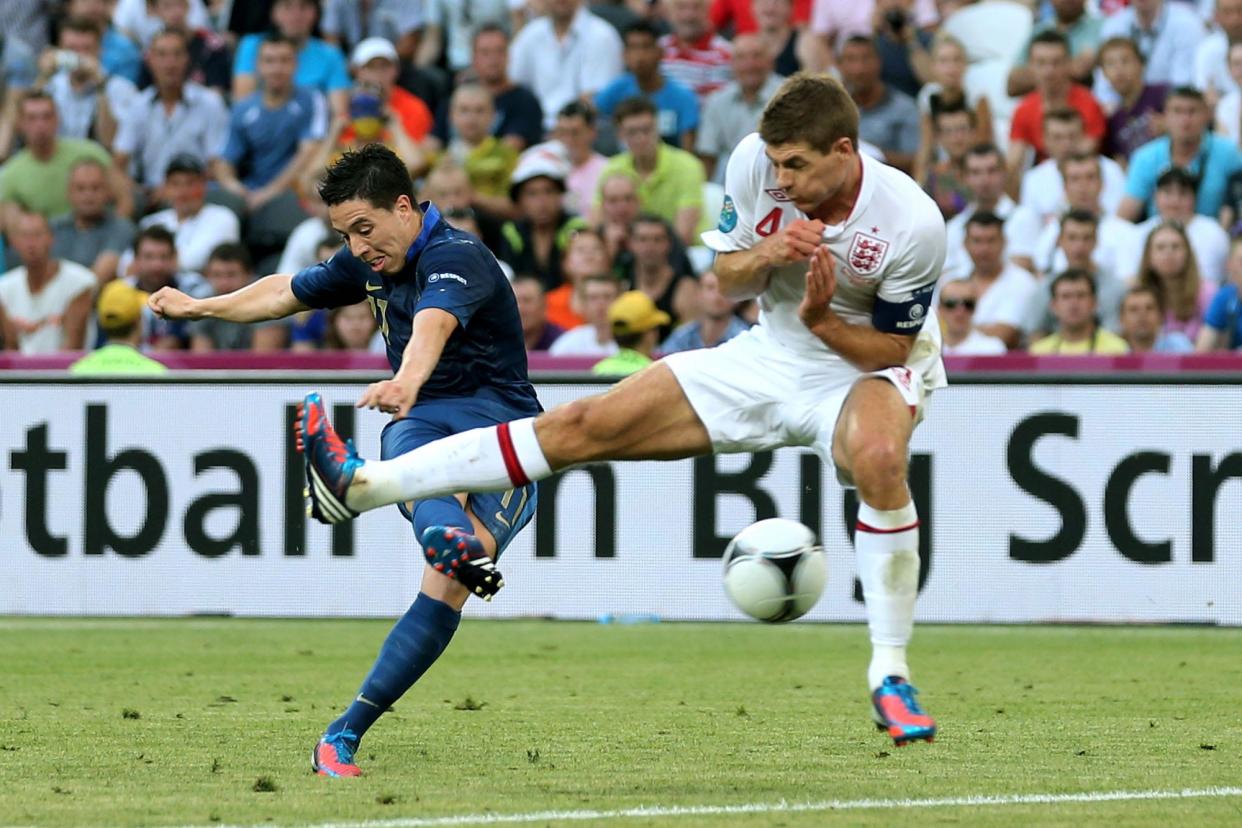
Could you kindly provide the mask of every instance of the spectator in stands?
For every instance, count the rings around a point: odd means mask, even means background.
[[[1147,286],[1137,285],[1130,288],[1123,298],[1120,313],[1121,334],[1132,353],[1162,352],[1167,353],[1186,353],[1194,350],[1194,345],[1182,331],[1162,331],[1165,312],[1161,293]]]
[[[936,154],[941,159],[928,168],[920,182],[925,191],[933,197],[947,221],[963,210],[970,200],[970,193],[965,184],[964,164],[966,155],[976,135],[975,113],[962,103],[942,106],[933,116]]]
[[[594,212],[598,215],[597,229],[605,244],[609,260],[618,265],[622,264],[621,259],[630,255],[628,248],[630,228],[641,211],[636,178],[624,172],[618,171],[600,176],[598,206]]]
[[[913,169],[915,180],[923,180],[934,159],[935,140],[933,118],[939,111],[956,107],[965,107],[974,114],[975,136],[971,144],[990,143],[992,139],[992,115],[987,96],[979,94],[968,95],[963,85],[968,57],[962,44],[953,37],[941,34],[934,41],[931,53],[931,70],[933,79],[919,90],[916,100],[920,115],[920,142]]]
[[[596,126],[596,114],[592,106],[579,102],[572,102],[562,109],[557,118],[554,137],[565,149],[571,168],[566,180],[567,188],[565,206],[571,212],[584,216],[588,214],[598,189],[600,176],[608,159],[594,150],[593,146],[598,133]]]
[[[541,104],[546,130],[553,127],[556,114],[569,102],[594,96],[623,71],[621,38],[611,25],[582,8],[582,0],[547,0],[547,15],[530,21],[514,38],[509,57],[509,74],[513,81],[532,91]]]
[[[472,0],[464,3],[459,0],[427,0],[424,6],[425,24],[420,41],[416,61],[418,65],[426,67],[444,64],[452,75],[470,67],[472,63],[472,46],[477,60],[478,38],[485,28],[494,28],[504,35],[507,43],[507,31],[509,23],[509,0]],[[498,90],[492,89],[493,95],[498,97]],[[479,82],[489,83],[480,77]],[[498,109],[504,109],[498,101]]]
[[[101,55],[101,61],[106,73],[118,75],[134,83],[139,84],[142,67],[142,52],[135,42],[113,25],[111,4],[109,0],[69,0],[65,8],[66,18],[79,18],[88,20],[96,24],[103,33]],[[5,154],[0,144],[0,158]]]
[[[564,329],[548,320],[545,292],[542,284],[538,277],[528,274],[518,274],[512,281],[513,288],[522,325],[526,351],[546,351],[565,333]]]
[[[919,137],[917,126],[919,119],[917,106],[909,96],[888,86],[882,81],[880,56],[874,40],[861,34],[849,37],[838,54],[838,64],[843,82],[859,109],[859,138],[880,148],[889,164],[906,171],[912,170]]]
[[[732,79],[732,46],[728,41],[713,33],[708,11],[708,0],[667,0],[667,13],[672,32],[660,38],[659,45],[663,52],[660,69],[668,77],[690,89],[701,99],[718,89]]]
[[[77,163],[71,170],[68,191],[71,211],[50,222],[54,240],[52,256],[79,264],[91,270],[101,285],[116,277],[120,255],[131,246],[135,232],[134,225],[127,219],[117,216],[109,209],[112,195],[109,185],[107,168],[96,159],[86,159]]]
[[[1009,348],[1016,348],[1021,340],[1023,318],[1038,288],[1035,278],[1028,272],[1004,259],[1003,220],[991,213],[976,211],[966,222],[965,246],[973,266],[969,279],[978,305],[973,322],[982,334],[998,338]]]
[[[969,279],[952,279],[942,284],[939,289],[939,318],[942,324],[942,353],[946,356],[965,355],[1001,355],[1007,353],[1006,345],[1001,339],[983,333],[974,326],[973,321],[977,302],[975,284]]]
[[[666,77],[661,72],[662,50],[658,44],[659,32],[649,21],[640,20],[632,24],[625,30],[623,59],[627,70],[607,85],[596,95],[595,103],[600,115],[611,119],[620,102],[636,97],[644,98],[655,106],[661,139],[670,144],[688,150],[693,148],[695,132],[699,124],[699,103],[694,92],[677,81]]]
[[[478,235],[492,251],[500,250],[502,219],[486,211],[477,200],[466,171],[457,165],[442,160],[426,177],[420,199],[433,202],[441,211],[441,215],[468,209],[474,213],[474,221],[479,229]]]
[[[788,25],[801,29],[805,28],[810,19],[812,4],[812,0],[781,0],[777,4],[769,0],[729,0],[712,0],[709,13],[712,25],[717,30],[723,32],[732,32],[736,35],[752,33],[765,30],[764,19],[766,9],[774,7],[780,12],[782,20]]]
[[[69,374],[77,376],[132,375],[165,375],[168,370],[163,364],[140,353],[138,349],[142,336],[142,321],[148,295],[122,280],[114,280],[101,287],[96,308],[99,329],[105,337],[105,344],[69,365]]]
[[[253,324],[233,322],[214,318],[206,318],[190,322],[191,350],[196,352],[229,351],[272,351],[284,349],[288,336],[288,323],[284,319]],[[247,249],[238,243],[226,243],[215,248],[210,255],[203,274],[211,288],[211,295],[222,295],[239,290],[252,282],[254,278],[253,266]]]
[[[1101,170],[1105,159],[1093,153],[1077,153],[1071,155],[1062,162],[1065,197],[1068,210],[1083,211],[1097,216],[1097,240],[1091,260],[1103,270],[1127,282],[1137,274],[1144,237],[1133,224],[1101,210],[1102,175]],[[1035,244],[1035,260],[1037,272],[1050,278],[1070,266],[1058,244],[1061,229],[1061,216],[1045,224]]]
[[[354,46],[350,61],[359,86],[373,94],[377,94],[387,117],[396,116],[403,125],[405,134],[416,144],[423,142],[433,128],[433,117],[427,105],[420,98],[397,85],[400,66],[397,50],[390,41],[372,36]],[[343,141],[352,142],[357,137],[351,128],[346,128]]]
[[[353,90],[349,98],[347,116],[333,118],[326,137],[319,145],[317,152],[306,165],[299,189],[303,193],[312,191],[315,181],[326,167],[333,163],[345,152],[373,143],[383,143],[390,147],[406,165],[412,175],[421,175],[428,166],[428,156],[421,145],[410,136],[400,115],[391,108],[384,105],[381,89],[371,85],[363,84]]]
[[[1117,101],[1106,109],[1107,118],[1103,153],[1125,164],[1136,149],[1165,132],[1164,109],[1169,88],[1166,84],[1145,84],[1143,73],[1143,55],[1133,40],[1125,37],[1115,37],[1104,42],[1098,51],[1101,71],[1116,93]]]
[[[583,323],[563,333],[550,348],[549,353],[554,356],[604,357],[617,353],[618,347],[613,337],[608,311],[620,294],[620,286],[616,279],[607,273],[585,277],[580,281],[577,288]]]
[[[124,119],[138,92],[133,83],[120,76],[107,74],[100,61],[102,32],[95,22],[83,19],[69,19],[62,24],[58,35],[59,47],[46,49],[39,59],[39,74],[35,84],[51,95],[56,105],[59,118],[59,133],[62,137],[85,138],[97,141],[105,147],[111,146],[116,134],[118,120]]]
[[[732,149],[747,135],[755,131],[764,108],[783,80],[774,73],[772,59],[758,35],[739,35],[733,43],[733,67],[735,79],[708,97],[704,103],[701,124],[697,135],[695,149],[711,179],[723,185],[725,172]],[[787,6],[789,0],[779,0]]]
[[[146,59],[154,77],[154,84],[135,97],[128,119],[120,123],[114,145],[116,161],[120,169],[130,171],[139,185],[146,189],[148,204],[161,201],[158,190],[166,175],[166,169],[173,156],[190,154],[205,164],[216,154],[228,135],[229,119],[228,109],[218,93],[188,79],[188,43],[185,33],[171,30],[162,32],[152,39]]]
[[[660,310],[670,316],[670,322],[661,328],[659,340],[663,341],[672,332],[672,321],[683,321],[695,318],[698,289],[694,276],[674,269],[669,262],[672,240],[671,230],[663,219],[650,213],[638,216],[631,228],[629,248],[633,256],[633,268],[631,274],[631,287],[648,295]]]
[[[794,20],[790,0],[754,0],[752,8],[755,26],[737,30],[733,40],[735,52],[740,38],[753,32],[757,36],[765,54],[777,75],[788,77],[801,70],[809,38],[809,31]],[[716,0],[712,7],[712,23],[718,29],[722,28],[714,13],[721,0]],[[809,12],[810,3],[804,0],[800,4]],[[737,64],[735,56],[734,73],[737,77]]]
[[[356,45],[370,38],[379,38],[394,44],[403,61],[413,61],[418,46],[419,34],[423,26],[423,4],[402,0],[372,0],[362,3],[351,0],[324,0],[320,29],[326,41],[345,48],[349,45]]]
[[[325,345],[328,325],[328,311],[324,309],[313,309],[297,313],[289,319],[289,334],[290,350],[296,352],[311,352],[322,349]],[[328,229],[330,234],[321,238],[315,245],[311,255],[312,263],[326,261],[342,248],[341,237],[335,231]],[[283,259],[278,271],[283,273],[298,272],[283,267]]]
[[[147,293],[153,293],[163,287],[173,287],[195,298],[203,298],[212,295],[211,286],[196,272],[178,270],[177,251],[172,233],[162,226],[156,225],[141,229],[134,242],[133,274],[129,279],[130,284]],[[152,350],[182,350],[188,347],[190,338],[189,323],[155,316],[152,312],[146,311],[143,322],[143,342]]]
[[[659,349],[661,353],[668,354],[681,351],[714,347],[748,330],[750,326],[735,314],[736,303],[720,291],[718,279],[713,271],[706,271],[699,277],[698,284],[699,289],[695,304],[697,318],[678,327],[665,339]]]
[[[164,21],[155,14],[154,3],[149,0],[116,0],[112,17],[112,21],[122,35],[144,48],[148,48],[156,35],[164,30]],[[187,19],[188,26],[193,29],[211,28],[212,23],[205,0],[189,0],[189,8]],[[261,0],[261,4],[269,4],[271,0]]]
[[[328,311],[325,350],[337,351],[369,352],[377,330],[374,312],[366,301],[354,305],[340,306]]]
[[[97,282],[93,273],[80,265],[51,257],[53,237],[46,218],[36,213],[21,213],[14,223],[11,238],[14,249],[24,264],[0,275],[0,331],[5,349],[19,351],[24,354],[44,354],[67,350],[81,350],[84,346],[86,329]]]
[[[619,349],[617,353],[602,360],[593,367],[592,372],[597,375],[628,376],[652,363],[652,355],[659,342],[658,331],[670,322],[668,315],[656,307],[648,295],[635,289],[622,294],[609,308],[608,315],[613,335]]]
[[[453,137],[446,149],[446,157],[466,171],[474,194],[474,203],[487,212],[500,217],[513,216],[513,206],[508,194],[510,181],[518,160],[518,153],[515,147],[490,134],[495,115],[491,94],[481,84],[469,83],[459,86],[453,93],[450,104],[450,115]]]
[[[170,207],[144,217],[139,223],[140,230],[155,227],[162,227],[175,235],[175,242],[180,266],[190,271],[201,273],[212,250],[226,242],[237,242],[240,238],[240,224],[236,214],[225,206],[206,203],[207,182],[205,165],[195,155],[181,154],[172,158],[168,164],[162,190]]]
[[[321,242],[330,237],[334,237],[339,242],[339,237],[332,228],[328,216],[326,207],[318,197],[317,190],[312,187],[303,203],[312,215],[299,224],[289,237],[274,272],[281,273],[295,273],[322,260],[317,254]],[[332,245],[333,253],[340,243]]]
[[[1125,340],[1100,325],[1096,317],[1097,307],[1096,284],[1090,272],[1072,268],[1058,275],[1051,283],[1052,300],[1051,309],[1057,323],[1057,332],[1033,343],[1029,349],[1032,354],[1049,355],[1121,354],[1129,352]]]
[[[212,28],[191,26],[189,19],[190,5],[188,0],[154,0],[152,6],[156,16],[162,23],[162,29],[175,30],[185,33],[189,49],[189,80],[214,90],[223,96],[229,95],[231,90],[232,62],[233,57],[227,41]],[[145,89],[153,80],[150,70],[144,64],[137,85]]]
[[[327,105],[322,95],[310,88],[295,88],[292,83],[296,59],[296,44],[279,33],[272,33],[261,43],[258,59],[260,90],[234,104],[226,142],[213,161],[214,176],[222,188],[237,197],[248,216],[248,239],[252,245],[262,248],[280,247],[306,217],[293,186],[302,171],[316,153],[327,128]]]
[[[1083,153],[1098,157],[1102,177],[1100,203],[1096,208],[1109,216],[1116,213],[1125,195],[1126,176],[1118,164],[1111,159],[1099,156],[1084,137],[1081,115],[1077,111],[1065,108],[1045,111],[1044,117],[1045,144],[1049,157],[1026,172],[1022,178],[1019,201],[1045,223],[1053,220],[1064,212],[1067,206],[1062,167],[1070,156]]]
[[[33,84],[37,76],[37,71],[34,53],[20,40],[0,30],[0,161],[8,157],[15,138],[19,104],[24,94]]]
[[[1020,206],[1005,192],[1006,178],[1003,156],[998,148],[991,144],[979,144],[968,150],[964,162],[964,181],[974,199],[947,224],[947,252],[943,273],[945,278],[964,278],[970,274],[971,264],[964,245],[966,223],[977,210],[994,213],[1004,221],[1005,257],[1030,271],[1034,271],[1034,243],[1041,225],[1034,212]]]
[[[566,244],[563,266],[564,283],[546,294],[547,316],[551,322],[568,331],[586,323],[586,281],[593,277],[605,277],[616,281],[609,271],[609,265],[602,240],[597,233],[588,229],[578,229],[571,234]]]
[[[498,258],[506,262],[518,273],[529,273],[539,277],[546,290],[552,291],[565,281],[560,262],[573,231],[587,226],[584,220],[569,215],[563,208],[562,200],[565,189],[565,172],[564,167],[540,155],[523,161],[514,172],[510,193],[518,213],[518,219],[504,223]]]
[[[1228,234],[1217,221],[1195,212],[1195,189],[1198,182],[1182,168],[1171,168],[1160,175],[1157,181],[1154,201],[1156,214],[1137,226],[1138,236],[1135,249],[1140,252],[1148,236],[1161,224],[1175,221],[1183,227],[1190,242],[1201,277],[1213,285],[1218,285],[1224,280],[1226,260],[1229,254],[1230,243]]]
[[[1178,87],[1171,91],[1166,102],[1166,121],[1168,134],[1144,145],[1131,156],[1126,185],[1126,195],[1117,211],[1120,217],[1136,222],[1152,212],[1156,180],[1169,167],[1179,167],[1198,178],[1196,212],[1210,217],[1217,218],[1223,203],[1227,181],[1232,174],[1242,169],[1242,158],[1237,147],[1226,139],[1208,132],[1211,114],[1200,91],[1189,87]]]
[[[644,211],[656,214],[673,224],[680,239],[687,245],[698,244],[697,231],[702,217],[704,172],[701,162],[690,153],[659,141],[655,107],[645,99],[635,98],[619,104],[615,117],[618,135],[626,144],[628,151],[612,157],[600,175],[603,179],[616,170],[632,174],[639,183],[639,199]]]
[[[1116,37],[1128,37],[1136,42],[1145,58],[1145,79],[1147,83],[1180,86],[1193,84],[1197,50],[1206,33],[1202,20],[1189,4],[1164,0],[1132,0],[1129,6],[1117,10],[1105,19],[1100,30],[1101,41]],[[1115,91],[1097,80],[1096,94],[1099,99],[1111,103],[1115,98]]]
[[[271,7],[272,27],[299,45],[297,67],[294,77],[294,86],[314,88],[327,96],[335,114],[342,115],[348,110],[348,90],[351,84],[344,54],[337,46],[312,36],[319,10],[318,0],[274,0]],[[265,34],[247,34],[238,43],[233,69],[233,100],[241,100],[255,92],[258,82],[256,75],[259,48]]]
[[[479,27],[474,37],[473,56],[471,66],[475,82],[481,84],[491,93],[497,114],[492,130],[493,134],[520,152],[542,141],[544,129],[544,114],[540,102],[530,90],[513,82],[508,75],[509,51],[509,38],[505,28],[495,23],[488,23]],[[436,120],[436,137],[446,144],[450,139],[447,112],[442,109]]]
[[[1068,45],[1071,58],[1069,66],[1070,76],[1075,83],[1089,86],[1093,79],[1103,18],[1088,10],[1086,0],[1051,0],[1052,16],[1036,23],[1032,31],[1032,38],[1046,31],[1052,31],[1063,35]],[[1007,91],[1011,97],[1023,96],[1035,90],[1036,84],[1034,71],[1027,65],[1030,57],[1031,39],[1027,44],[1008,76]]]
[[[1069,270],[1082,271],[1093,279],[1093,294],[1097,299],[1102,325],[1110,330],[1118,330],[1120,302],[1125,290],[1125,284],[1112,273],[1098,266],[1093,259],[1097,244],[1099,219],[1094,213],[1078,210],[1069,210],[1061,221],[1058,245]],[[1035,341],[1054,329],[1056,320],[1051,311],[1051,273],[1033,296],[1027,310],[1023,326],[1029,343]]]
[[[1206,312],[1195,344],[1198,351],[1236,350],[1242,346],[1242,301],[1239,296],[1242,285],[1242,239],[1235,238],[1231,247],[1228,262],[1228,281],[1217,290]]]
[[[922,85],[931,79],[931,59],[929,50],[932,44],[932,35],[915,24],[913,12],[913,0],[873,0],[872,27],[875,45],[881,61],[881,79],[888,86],[912,98],[918,94]]]
[[[1195,341],[1214,292],[1213,286],[1201,278],[1191,245],[1184,229],[1178,222],[1159,225],[1147,238],[1136,283],[1160,292],[1163,306],[1167,309],[1163,328],[1166,332],[1179,331],[1185,334],[1191,341]]]
[[[1215,104],[1228,94],[1239,91],[1238,83],[1228,64],[1228,52],[1231,45],[1242,41],[1242,0],[1215,0],[1215,28],[1203,38],[1196,50],[1193,85],[1204,93],[1209,104]]]
[[[1033,37],[1030,43],[1030,62],[1035,89],[1021,99],[1012,116],[1008,154],[1008,165],[1012,181],[1018,182],[1032,152],[1036,165],[1051,154],[1045,144],[1045,114],[1068,108],[1080,114],[1084,133],[1091,149],[1097,149],[1104,136],[1106,126],[1103,113],[1089,89],[1072,81],[1069,42],[1065,36],[1055,31],[1046,31]],[[1087,149],[1087,146],[1077,146],[1075,150]]]
[[[1230,45],[1228,52],[1228,65],[1231,78],[1235,83],[1235,87],[1220,97],[1214,108],[1214,120],[1216,132],[1236,145],[1242,142],[1242,89],[1237,88],[1237,81],[1242,78],[1242,40]],[[1241,4],[1242,0],[1235,0]]]
[[[50,97],[42,91],[30,90],[25,93],[19,107],[19,130],[25,146],[0,167],[0,208],[3,212],[3,225],[12,241],[14,222],[20,211],[36,212],[48,219],[71,210],[68,195],[68,183],[70,172],[79,161],[92,158],[109,169],[109,182],[115,196],[117,213],[126,216],[132,214],[133,204],[123,178],[112,165],[112,160],[104,148],[90,140],[57,137],[58,119],[55,105]]]

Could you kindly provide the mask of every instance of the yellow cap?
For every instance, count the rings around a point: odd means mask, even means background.
[[[671,319],[668,314],[658,309],[651,298],[641,291],[633,290],[624,293],[615,300],[609,308],[608,315],[614,336],[623,336],[642,333],[669,323]]]
[[[97,304],[97,311],[100,324],[105,330],[127,327],[135,323],[140,319],[149,294],[140,290],[121,279],[115,279],[104,285],[100,292]]]

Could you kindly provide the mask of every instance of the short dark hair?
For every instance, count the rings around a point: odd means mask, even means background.
[[[97,22],[83,17],[71,17],[61,24],[61,31],[71,31],[79,33],[91,34],[98,40],[102,41],[103,35],[103,29]]]
[[[649,332],[649,330],[658,330],[657,328],[653,328],[645,331],[627,334],[614,335],[614,339],[618,347],[622,349],[633,349],[642,342]]]
[[[1150,295],[1154,300],[1159,312],[1162,317],[1166,314],[1166,304],[1162,291],[1157,290],[1154,286],[1145,284],[1138,284],[1130,287],[1123,296],[1120,307],[1124,307],[1126,300],[1133,296],[1144,294]]]
[[[658,41],[660,37],[658,29],[650,22],[646,20],[640,19],[626,26],[623,31],[623,43],[632,34],[639,34],[649,36],[654,41]]]
[[[1183,85],[1175,87],[1168,92],[1166,99],[1166,106],[1168,100],[1175,98],[1179,98],[1195,100],[1200,104],[1206,106],[1206,99],[1202,92],[1198,89],[1192,86]]]
[[[342,243],[341,238],[337,235],[326,235],[319,240],[315,246],[315,252],[326,246],[336,249],[340,247]]]
[[[1076,282],[1080,281],[1088,284],[1093,297],[1097,296],[1097,287],[1093,276],[1089,271],[1079,268],[1070,268],[1056,276],[1053,280],[1050,286],[1051,297],[1055,298],[1057,288],[1061,283]]]
[[[1085,123],[1082,114],[1076,109],[1069,107],[1060,107],[1044,111],[1041,121],[1044,125],[1052,121],[1067,122],[1075,122],[1081,125]]]
[[[142,229],[136,236],[133,245],[134,254],[138,254],[144,240],[166,245],[176,251],[175,235],[165,227],[157,224]]]
[[[267,32],[260,43],[260,50],[264,45],[277,44],[287,45],[297,53],[300,47],[298,43],[292,38],[286,35],[277,29],[272,29]]]
[[[617,105],[614,114],[614,122],[619,125],[629,118],[639,115],[648,114],[654,117],[658,114],[657,108],[648,99],[638,96],[634,96],[624,100]]]
[[[1080,224],[1088,224],[1097,229],[1099,224],[1099,218],[1095,213],[1082,209],[1077,208],[1066,211],[1061,220],[1062,228],[1065,223],[1072,222]]]
[[[1033,36],[1029,41],[1028,54],[1037,45],[1051,45],[1060,46],[1067,54],[1071,53],[1070,43],[1067,37],[1061,33],[1052,29],[1047,29]]]
[[[1004,166],[1005,160],[1004,156],[1000,149],[994,144],[989,142],[982,142],[974,145],[967,151],[966,158],[991,156],[994,157]]]
[[[378,209],[392,210],[400,197],[404,195],[417,208],[413,192],[413,184],[407,167],[394,151],[381,143],[372,143],[355,150],[346,152],[328,168],[318,190],[321,199],[329,207],[354,199],[365,200]]]
[[[183,49],[188,52],[190,47],[190,41],[188,35],[180,30],[176,29],[169,29],[165,28],[160,30],[152,36],[148,44],[148,48],[153,48],[155,42],[159,39],[167,37],[172,37],[179,40]]]
[[[247,273],[253,272],[253,263],[248,250],[244,245],[236,242],[226,242],[216,246],[210,253],[207,262],[209,264],[214,261],[240,264]]]
[[[1101,43],[1097,51],[1097,62],[1102,63],[1104,54],[1108,51],[1115,49],[1124,49],[1130,51],[1141,64],[1145,65],[1146,59],[1136,43],[1131,39],[1127,37],[1117,36],[1108,39]]]
[[[966,104],[965,100],[960,100],[950,103],[945,103],[933,108],[932,115],[933,126],[938,125],[939,120],[942,116],[951,115],[959,115],[963,114],[967,116],[971,127],[975,126],[977,122],[975,111]]]
[[[1176,188],[1184,189],[1193,193],[1197,192],[1199,182],[1198,178],[1184,168],[1172,167],[1160,174],[1156,181],[1155,187],[1157,191]]]
[[[516,274],[511,281],[511,285],[515,287],[520,284],[533,284],[539,288],[540,295],[544,295],[546,292],[541,278],[533,273],[526,272]]]
[[[501,34],[505,39],[507,44],[510,40],[508,31],[501,25],[493,21],[489,21],[478,26],[473,35],[471,42],[473,47],[480,37],[486,34]]]
[[[55,102],[51,95],[41,88],[30,88],[21,92],[19,107],[19,113],[26,103],[33,101],[44,101],[50,103],[55,109]]]
[[[659,226],[664,229],[670,243],[674,236],[673,228],[669,225],[668,221],[661,216],[648,212],[643,212],[636,216],[631,223],[630,230],[631,234],[637,226],[650,224]]]
[[[1098,173],[1102,176],[1103,171],[1099,155],[1091,152],[1076,151],[1067,157],[1062,163],[1062,169],[1073,163],[1077,164],[1082,163],[1088,163],[1093,164]]]
[[[579,100],[575,100],[565,105],[557,114],[557,118],[582,118],[588,127],[594,127],[596,120],[596,111],[594,107],[587,103]]]
[[[968,231],[971,226],[987,228],[998,228],[1003,234],[1004,224],[1004,220],[993,212],[982,210],[977,210],[966,220],[966,228]]]
[[[799,72],[784,82],[765,107],[760,120],[759,132],[764,142],[771,146],[802,141],[819,153],[829,153],[840,138],[848,138],[856,150],[858,145],[859,112],[855,103],[840,82],[824,74]]]
[[[853,45],[866,47],[872,51],[878,58],[879,52],[875,39],[873,37],[863,34],[855,34],[850,36],[842,43],[840,51],[843,51],[845,47]]]

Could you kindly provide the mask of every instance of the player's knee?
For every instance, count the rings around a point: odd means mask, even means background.
[[[907,463],[907,448],[903,442],[886,436],[874,435],[856,440],[850,447],[850,469],[857,485],[864,494],[870,491],[881,493],[904,487],[906,483]]]

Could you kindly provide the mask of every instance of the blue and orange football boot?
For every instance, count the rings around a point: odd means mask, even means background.
[[[361,770],[354,762],[353,756],[358,740],[353,732],[347,729],[334,734],[326,734],[315,746],[312,752],[311,761],[312,770],[320,776],[339,777],[361,777]]]
[[[922,710],[916,699],[917,689],[900,676],[888,676],[872,695],[874,718],[878,729],[885,731],[893,738],[896,746],[900,747],[917,740],[932,742],[936,733],[936,722]]]
[[[453,527],[431,526],[424,531],[421,541],[428,564],[434,569],[459,582],[474,594],[488,601],[504,586],[503,576],[496,568],[493,560],[486,552],[481,541],[474,535]]]
[[[298,451],[303,453],[307,485],[303,493],[309,499],[308,515],[325,524],[336,524],[355,518],[360,513],[348,507],[345,497],[355,473],[365,462],[357,453],[351,441],[343,441],[330,424],[321,396],[317,393],[311,393],[299,404],[295,424],[295,434]]]

